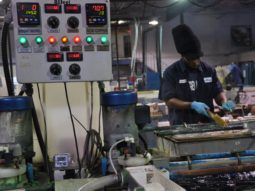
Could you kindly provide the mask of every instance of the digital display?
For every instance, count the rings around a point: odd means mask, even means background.
[[[47,53],[47,61],[50,62],[63,61],[64,59],[63,58],[63,54],[61,53]]]
[[[67,4],[64,6],[65,12],[66,13],[81,13],[81,9],[80,5],[76,4]]]
[[[67,61],[82,61],[83,60],[83,56],[82,53],[74,52],[69,52],[71,53],[67,53]]]
[[[61,13],[62,11],[62,10],[61,7],[62,9],[61,5],[51,4],[45,4],[45,13]]]
[[[24,27],[31,27],[40,25],[40,7],[39,3],[17,3],[17,12],[18,22],[19,26]]]
[[[106,25],[107,23],[107,11],[106,4],[96,4],[92,3],[94,4],[86,4],[86,13],[87,25],[90,26],[97,26]]]

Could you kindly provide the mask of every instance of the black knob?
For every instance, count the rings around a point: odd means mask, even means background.
[[[50,72],[54,75],[60,75],[62,71],[62,69],[60,65],[58,64],[52,64],[50,67]]]
[[[77,28],[79,26],[79,22],[78,18],[77,18],[73,16],[71,17],[69,17],[67,21],[68,26],[73,29]]]
[[[54,29],[57,28],[58,28],[59,24],[60,23],[58,18],[54,16],[52,16],[48,18],[47,23],[49,27]]]
[[[79,65],[77,64],[71,64],[69,68],[69,72],[73,75],[78,75],[79,74],[81,69]]]

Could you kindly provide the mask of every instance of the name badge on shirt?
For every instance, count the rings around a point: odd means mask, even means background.
[[[205,77],[204,80],[205,83],[211,83],[212,81],[212,77]]]
[[[185,79],[180,79],[179,82],[179,84],[182,84],[187,83],[187,80]]]

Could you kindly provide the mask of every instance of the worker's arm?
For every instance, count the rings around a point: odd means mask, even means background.
[[[198,113],[206,116],[209,117],[208,114],[209,107],[205,104],[201,102],[197,102],[195,101],[191,102],[183,101],[179,99],[175,98],[172,98],[166,101],[165,102],[167,106],[171,108],[182,109],[192,109],[196,111]]]
[[[179,99],[175,98],[172,98],[170,99],[166,101],[165,100],[166,105],[171,108],[182,109],[191,109],[191,102],[183,101]]]
[[[220,92],[215,99],[215,101],[218,105],[222,106],[223,103],[227,102],[227,100],[226,96],[224,92]]]

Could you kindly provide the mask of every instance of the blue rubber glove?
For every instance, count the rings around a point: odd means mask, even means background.
[[[227,111],[232,112],[234,109],[236,105],[235,104],[233,101],[230,100],[222,104],[222,109]]]
[[[207,110],[209,110],[209,107],[205,104],[201,102],[199,102],[193,101],[191,104],[191,108],[196,111],[196,112],[205,116],[209,117]]]

